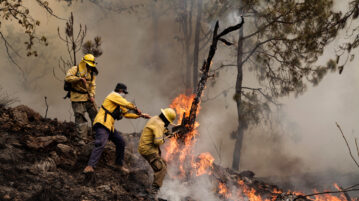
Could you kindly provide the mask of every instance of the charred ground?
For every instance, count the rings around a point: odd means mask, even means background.
[[[87,162],[93,146],[93,138],[84,139],[88,144],[80,146],[77,139],[74,122],[61,122],[56,119],[44,118],[39,114],[26,106],[21,105],[14,108],[0,107],[0,200],[56,201],[69,200],[124,200],[128,201],[147,200],[148,189],[150,185],[152,171],[145,161],[137,154],[136,147],[139,135],[135,133],[129,134],[123,134],[127,142],[125,158],[125,164],[132,170],[128,175],[117,170],[114,166],[115,147],[109,142],[106,147],[96,171],[96,175],[89,180],[87,176],[81,173]],[[254,189],[264,198],[280,200],[288,199],[292,200],[298,197],[273,193],[281,190],[277,187],[260,181],[254,177],[254,173],[247,171],[240,173],[214,164],[210,178],[215,183],[223,183],[237,185],[237,181],[241,179],[248,188]],[[219,200],[229,200],[217,189],[212,190],[218,194]],[[194,200],[188,197],[188,201]],[[295,200],[307,200],[299,198]]]

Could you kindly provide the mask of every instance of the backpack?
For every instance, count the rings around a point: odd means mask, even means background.
[[[87,94],[89,92],[85,92],[79,91],[73,88],[71,83],[69,82],[64,81],[64,91],[67,91],[67,93],[65,97],[64,98],[64,99],[69,98],[70,98],[70,95],[71,91],[72,91],[83,94]],[[78,76],[79,71],[79,67],[77,65],[77,70],[75,75]],[[93,79],[93,71],[91,71],[91,82]]]
[[[106,122],[107,118],[108,113],[109,114],[116,120],[121,120],[123,118],[122,111],[120,107],[121,106],[117,106],[113,112],[112,113],[107,110],[102,104],[101,107],[105,112],[104,122]]]

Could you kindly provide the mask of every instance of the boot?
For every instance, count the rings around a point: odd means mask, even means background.
[[[84,170],[83,169],[83,173],[93,173],[94,171],[93,167],[91,166],[86,166]]]
[[[130,170],[123,165],[113,164],[108,164],[109,167],[115,171],[121,172],[127,174],[131,173],[130,172]]]
[[[128,174],[130,173],[130,170],[127,168],[123,166],[120,167],[122,168],[120,168],[123,173]]]
[[[88,127],[87,123],[81,123],[77,125],[78,138],[78,142],[80,145],[84,145],[86,144],[84,140],[85,139],[87,139],[87,125]]]
[[[159,187],[157,185],[153,184],[151,188],[150,195],[149,193],[149,198],[154,201],[158,201],[158,196],[157,196],[159,189]]]

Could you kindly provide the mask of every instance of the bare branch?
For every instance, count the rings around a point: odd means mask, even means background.
[[[220,66],[215,69],[211,70],[211,72],[215,72],[222,69],[226,67],[237,67],[237,65],[235,64],[221,64]]]
[[[357,138],[355,138],[355,142],[357,150],[358,156],[359,158],[359,149],[357,141]]]
[[[274,104],[274,105],[279,106],[280,104],[274,101],[273,100],[270,96],[264,93],[263,92],[261,88],[257,88],[245,87],[241,87],[242,89],[246,89],[254,91],[257,91],[261,94],[269,101]]]
[[[48,108],[47,98],[45,95],[44,98],[46,107],[45,116],[43,117],[47,118],[48,110],[49,106]]]
[[[53,10],[48,6],[48,2],[39,0],[36,0],[38,4],[46,10],[49,14],[58,19],[63,20],[67,20],[65,19],[60,17],[54,14]]]
[[[230,90],[234,88],[235,87],[231,86],[224,90],[212,97],[207,97],[207,98],[202,100],[203,103],[213,100],[219,97],[219,96],[227,94]]]
[[[6,50],[8,57],[13,64],[15,64],[15,65],[20,71],[23,75],[24,77],[25,75],[25,73],[21,66],[17,64],[17,63],[13,58],[9,51],[9,47],[11,49],[18,55],[18,54],[12,47],[6,39],[2,33],[1,31],[0,34],[0,35],[2,39],[4,42]]]
[[[352,154],[351,149],[347,140],[339,124],[336,122],[336,124],[342,135],[342,136],[344,139],[348,149],[351,157],[355,163],[358,167],[359,169],[359,165],[358,163]]]

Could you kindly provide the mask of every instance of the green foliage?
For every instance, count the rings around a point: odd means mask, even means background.
[[[206,4],[206,8],[208,15],[208,19],[215,19],[221,16],[226,16],[230,13],[239,13],[245,17],[244,33],[239,39],[243,44],[243,48],[238,50],[241,59],[238,63],[238,66],[249,69],[256,74],[260,85],[264,87],[263,91],[257,90],[252,90],[252,92],[246,92],[243,88],[234,95],[234,99],[240,107],[240,122],[247,124],[257,124],[261,119],[265,119],[266,115],[269,110],[269,104],[274,103],[277,98],[293,94],[297,96],[305,92],[309,84],[314,86],[318,85],[328,72],[336,72],[337,70],[341,73],[343,66],[338,66],[339,56],[336,60],[329,60],[326,65],[319,65],[317,61],[323,53],[326,46],[337,37],[339,31],[345,27],[351,15],[354,19],[359,16],[359,0],[354,0],[351,4],[351,8],[347,13],[343,14],[332,10],[333,0],[278,0],[274,1],[262,0],[213,0]],[[343,49],[350,50],[355,47],[359,46],[359,36],[352,42],[344,45]],[[353,55],[351,55],[349,60],[353,60]],[[237,80],[237,86],[241,81]],[[243,86],[241,82],[239,86]]]
[[[42,44],[46,46],[48,45],[47,38],[44,36],[38,36],[35,31],[38,26],[40,26],[40,20],[34,19],[31,15],[31,11],[25,6],[23,0],[0,0],[0,19],[1,17],[0,26],[0,32],[3,40],[8,49],[9,46],[5,36],[7,34],[4,29],[4,25],[8,23],[15,24],[22,29],[24,34],[29,38],[25,43],[25,46],[27,51],[26,56],[37,56],[37,51],[32,50],[34,45],[35,41]],[[54,15],[47,1],[39,0],[33,0],[40,6],[44,8],[50,14]]]
[[[243,63],[247,62],[253,56],[256,60],[249,64],[254,66],[258,69],[257,74],[260,82],[264,85],[269,87],[271,96],[276,97],[286,96],[291,93],[300,94],[306,90],[306,80],[316,86],[319,82],[328,71],[333,70],[333,65],[323,66],[317,66],[316,62],[323,53],[325,46],[335,38],[338,32],[346,23],[340,21],[341,14],[332,11],[333,2],[330,0],[324,0],[312,1],[308,0],[300,1],[291,0],[267,1],[261,1],[245,0],[243,9],[248,12],[255,11],[254,18],[255,27],[250,28],[252,32],[242,38],[245,42],[249,39],[255,39],[255,43],[249,46],[242,52],[250,52],[245,57]]]
[[[102,45],[101,37],[97,36],[98,37],[95,37],[93,41],[89,40],[85,42],[82,46],[82,50],[83,54],[92,54],[96,57],[100,57],[102,54],[103,53],[101,49],[101,43]]]

